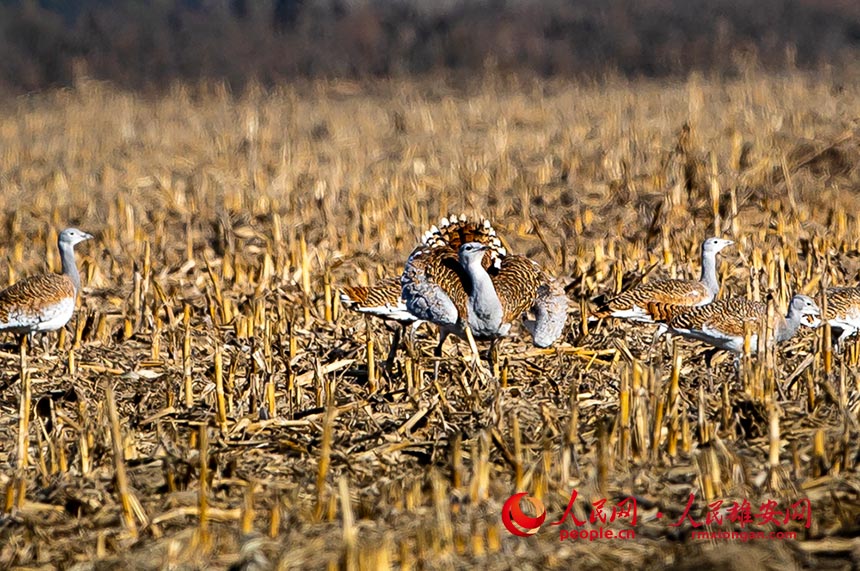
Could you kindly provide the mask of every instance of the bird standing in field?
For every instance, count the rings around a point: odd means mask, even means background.
[[[401,295],[400,277],[385,277],[372,286],[346,286],[341,288],[340,299],[343,306],[350,310],[380,318],[385,322],[394,324],[394,333],[386,363],[386,367],[391,368],[398,349],[408,328],[412,327],[411,332],[421,322],[407,310]]]
[[[33,276],[17,282],[0,292],[0,332],[10,332],[19,336],[19,341],[23,347],[24,336],[38,332],[51,331],[62,328],[71,318],[75,309],[76,299],[81,287],[80,276],[75,262],[74,246],[83,241],[91,239],[91,235],[75,228],[68,228],[59,233],[58,246],[61,256],[62,274],[49,273]]]
[[[841,351],[842,343],[857,332],[860,328],[860,287],[835,287],[826,289],[827,305],[824,320],[829,323],[834,333],[839,333],[836,340],[837,352]]]
[[[494,363],[495,341],[509,334],[513,322],[528,312],[533,313],[534,319],[526,320],[524,324],[537,347],[548,347],[561,336],[566,321],[568,300],[562,288],[533,261],[522,256],[508,254],[488,220],[473,222],[462,216],[444,219],[425,234],[423,241],[410,255],[401,278],[402,296],[408,311],[418,318],[437,325],[440,330],[440,339],[434,353],[437,358],[434,369],[434,377],[438,377],[439,360],[445,339],[452,333],[469,341],[476,358],[475,340],[492,342],[490,354]]]
[[[716,256],[722,249],[733,244],[732,240],[714,238],[707,238],[701,245],[701,258],[702,262],[701,275],[699,281],[677,279],[661,280],[640,284],[602,303],[591,313],[590,321],[609,317],[620,318],[643,323],[656,323],[647,308],[649,303],[683,306],[700,306],[711,303],[717,296],[720,286],[717,276],[716,265]],[[658,334],[662,332],[662,327]]]
[[[758,338],[761,326],[767,318],[767,303],[740,298],[730,298],[699,307],[683,308],[666,322],[670,332],[690,338],[700,340],[717,348],[733,352],[737,363],[744,350],[744,341],[747,328],[750,328],[750,351],[755,354],[758,350]],[[798,294],[792,298],[786,316],[777,314],[772,333],[773,337],[766,344],[781,343],[793,337],[801,325],[814,325],[821,312],[819,307],[810,297]],[[813,324],[806,321],[807,316],[813,318]]]

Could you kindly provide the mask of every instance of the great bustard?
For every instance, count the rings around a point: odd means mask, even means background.
[[[825,292],[827,304],[824,318],[830,325],[834,332],[838,334],[836,341],[837,351],[841,350],[843,342],[860,330],[860,287],[829,287]]]
[[[758,337],[762,325],[767,318],[767,303],[740,298],[730,298],[699,307],[682,308],[666,322],[670,331],[689,338],[700,340],[717,348],[733,352],[737,360],[744,350],[744,343],[747,327],[750,335],[750,351],[755,354],[758,350]],[[815,326],[821,310],[810,297],[798,294],[791,299],[787,315],[777,315],[772,332],[773,337],[767,340],[767,344],[784,342],[794,336],[801,325]],[[807,316],[813,318],[812,323],[806,320]]]
[[[341,288],[340,299],[343,306],[348,309],[379,318],[385,322],[394,324],[394,334],[386,363],[387,368],[391,368],[398,349],[403,339],[403,335],[410,326],[415,327],[421,322],[408,311],[401,295],[402,288],[399,277],[386,277],[371,286],[346,286]]]
[[[17,282],[0,292],[0,332],[10,332],[19,336],[19,342],[23,343],[23,336],[38,332],[58,330],[63,327],[73,315],[77,296],[81,286],[80,276],[75,261],[74,246],[83,241],[91,239],[91,235],[75,228],[68,228],[59,233],[58,246],[61,256],[62,274],[49,273],[33,276]]]
[[[494,342],[490,352],[492,356],[497,338],[508,335],[514,321],[531,312],[535,318],[524,322],[536,346],[548,347],[562,335],[566,319],[568,300],[562,288],[533,261],[522,256],[508,255],[488,220],[473,222],[461,215],[459,219],[443,219],[438,228],[432,228],[409,257],[401,280],[402,296],[408,311],[418,318],[440,326],[440,339],[435,351],[436,361],[434,375],[438,376],[439,360],[445,339],[451,334],[467,339],[470,333],[474,340],[488,340]]]
[[[653,303],[682,306],[701,306],[711,303],[717,296],[720,286],[717,276],[716,265],[716,256],[722,249],[733,244],[732,240],[716,238],[708,238],[701,244],[701,275],[699,281],[677,279],[661,280],[640,284],[601,304],[591,315],[592,320],[610,317],[619,318],[645,323],[655,323],[647,308],[648,303]]]

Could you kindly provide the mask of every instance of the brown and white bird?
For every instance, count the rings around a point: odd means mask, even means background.
[[[75,259],[74,246],[83,241],[91,239],[91,235],[75,228],[68,228],[59,233],[58,246],[61,256],[62,274],[49,273],[33,276],[17,282],[0,292],[0,332],[10,332],[20,336],[60,329],[69,321],[75,311],[76,299],[81,287],[81,282]]]
[[[451,333],[466,339],[468,328],[475,340],[494,341],[509,334],[513,322],[531,311],[534,317],[524,323],[536,346],[548,347],[561,336],[566,321],[568,300],[562,288],[533,261],[522,256],[508,254],[488,220],[473,222],[462,216],[442,220],[438,228],[433,226],[409,257],[401,279],[403,299],[409,312],[418,318],[437,325],[440,329],[440,340],[435,351],[436,357],[441,357],[444,341]]]
[[[857,332],[860,328],[860,287],[835,287],[826,289],[827,305],[824,320],[828,322],[834,332],[838,334],[836,341],[837,351],[841,350],[842,343]]]
[[[701,250],[702,265],[700,280],[683,280],[679,279],[661,280],[640,284],[602,303],[592,313],[589,319],[593,320],[611,317],[625,319],[643,323],[654,323],[655,321],[647,309],[648,303],[683,306],[701,306],[711,303],[717,296],[720,286],[717,276],[716,265],[716,256],[722,249],[733,244],[732,240],[716,238],[709,238],[702,243]]]
[[[767,304],[742,298],[729,298],[706,305],[692,308],[681,308],[666,323],[670,332],[707,343],[717,348],[733,352],[738,356],[743,353],[746,328],[750,327],[750,351],[756,353],[758,349],[758,337],[761,326],[767,318]],[[813,324],[820,313],[820,309],[810,297],[798,294],[793,297],[786,316],[777,315],[773,331],[773,337],[768,343],[780,343],[792,338],[801,325],[812,325],[806,320],[807,316],[813,318]]]
[[[400,277],[387,277],[370,286],[346,286],[341,288],[340,299],[343,306],[347,309],[379,318],[383,321],[394,325],[394,334],[386,363],[389,369],[392,365],[397,351],[403,339],[403,334],[411,326],[411,332],[421,322],[407,310],[401,295]]]

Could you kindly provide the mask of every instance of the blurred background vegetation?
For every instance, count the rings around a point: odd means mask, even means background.
[[[467,76],[487,70],[550,76],[599,77],[615,74],[630,77],[681,77],[692,71],[729,76],[743,72],[746,65],[773,71],[831,66],[836,72],[851,67],[860,53],[860,3],[855,0],[517,0],[183,0],[0,0],[0,91],[18,93],[70,85],[80,76],[110,80],[125,88],[159,90],[178,80],[189,82],[224,79],[235,90],[252,81],[267,85],[294,78],[358,78],[395,77],[440,73]]]

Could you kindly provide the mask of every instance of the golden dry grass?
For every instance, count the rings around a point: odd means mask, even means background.
[[[442,83],[316,83],[235,97],[217,88],[192,92],[181,88],[147,101],[98,84],[6,102],[0,122],[0,274],[9,281],[58,265],[56,231],[73,224],[98,236],[78,249],[85,286],[78,315],[45,353],[32,347],[23,380],[14,348],[1,352],[0,395],[0,563],[3,567],[194,568],[568,568],[736,566],[757,561],[772,568],[832,564],[857,553],[858,348],[841,357],[823,351],[822,334],[806,331],[775,354],[745,365],[742,380],[735,380],[730,361],[707,371],[702,346],[682,340],[650,362],[643,359],[652,330],[607,322],[582,336],[579,299],[612,292],[656,264],[649,277],[697,273],[699,242],[716,231],[738,241],[722,258],[723,292],[785,302],[794,290],[816,294],[822,284],[858,284],[860,161],[857,126],[860,89],[821,75],[711,81],[695,76],[685,83],[516,83],[490,77],[460,89]],[[489,217],[512,250],[532,256],[569,286],[573,310],[565,337],[552,351],[535,351],[519,331],[502,345],[501,383],[485,383],[464,363],[465,345],[449,344],[440,383],[431,383],[431,330],[421,330],[417,363],[401,355],[393,373],[368,366],[367,347],[383,358],[388,338],[384,327],[339,308],[335,288],[397,272],[424,229],[450,211]],[[658,509],[676,521],[692,491],[700,507],[716,498],[813,502],[814,524],[792,541],[740,545],[699,541],[653,517]],[[638,540],[561,543],[549,525],[532,538],[515,538],[500,525],[501,502],[520,488],[544,499],[550,522],[561,515],[573,488],[579,490],[578,517],[593,499],[639,498]],[[26,463],[19,450],[19,406],[30,410]]]

